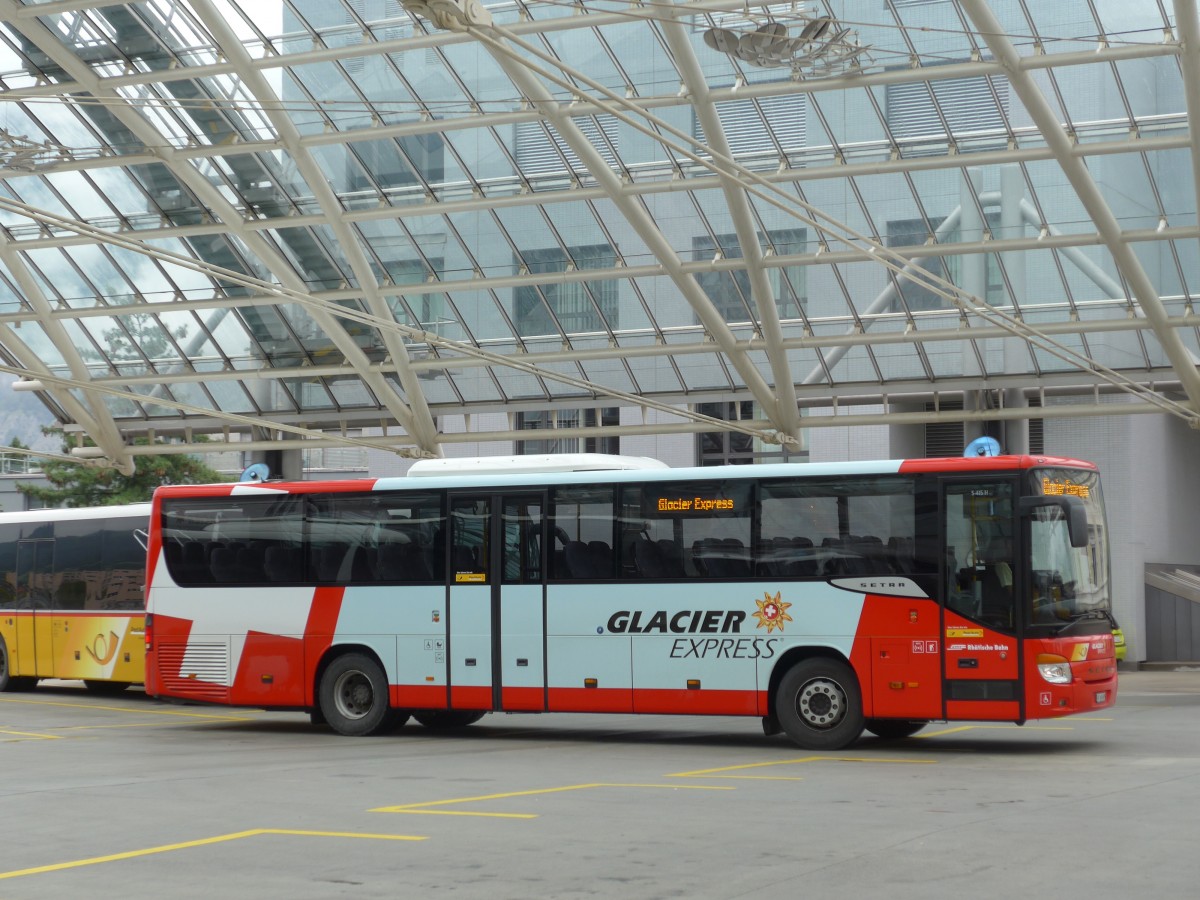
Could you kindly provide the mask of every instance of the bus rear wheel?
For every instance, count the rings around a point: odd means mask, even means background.
[[[866,719],[865,729],[879,738],[887,740],[907,738],[917,733],[929,723],[921,720],[875,719]]]
[[[838,750],[850,746],[860,737],[865,724],[859,683],[852,669],[841,661],[823,657],[816,657],[799,662],[784,674],[776,691],[776,715],[784,731],[799,747],[810,750]]]
[[[464,728],[479,721],[487,713],[483,711],[463,710],[440,710],[436,711],[413,712],[413,718],[424,727],[437,731],[449,731]]]
[[[0,692],[10,691],[14,692],[32,690],[36,685],[38,679],[31,677],[11,676],[10,671],[10,661],[5,640],[0,636]]]
[[[359,653],[348,653],[333,660],[323,674],[319,689],[320,712],[330,727],[340,734],[350,736],[366,736],[383,733],[395,727],[396,716],[389,706],[387,678],[382,668],[371,656]]]

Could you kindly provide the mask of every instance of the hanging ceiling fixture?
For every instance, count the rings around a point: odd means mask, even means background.
[[[31,172],[39,166],[75,158],[75,154],[68,148],[53,141],[35,141],[21,135],[15,135],[0,127],[0,167],[11,170]]]
[[[708,46],[757,67],[768,68],[788,67],[808,77],[823,77],[861,66],[869,47],[860,44],[851,29],[838,26],[830,16],[818,16],[807,21],[797,37],[791,37],[787,26],[771,20],[750,32],[740,32],[729,28],[713,27],[704,32],[703,37]]]

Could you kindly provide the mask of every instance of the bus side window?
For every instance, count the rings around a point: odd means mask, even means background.
[[[552,520],[549,533],[552,537],[549,556],[552,578],[556,580],[607,580],[615,577],[618,551],[614,551],[614,489],[606,486],[574,486],[555,489],[552,496]]]
[[[486,583],[488,579],[488,564],[489,502],[485,500],[454,500],[451,506],[451,520],[450,569],[449,576],[451,581],[457,583]]]

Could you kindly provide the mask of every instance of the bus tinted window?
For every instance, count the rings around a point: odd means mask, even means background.
[[[763,483],[761,490],[761,520],[757,550],[758,574],[776,577],[839,577],[888,574],[913,574],[917,568],[915,557],[915,505],[912,481],[906,478],[836,478]]]
[[[101,597],[106,590],[106,562],[103,555],[104,522],[98,520],[78,520],[57,522],[54,558],[55,568],[53,608],[63,610],[102,609]]]
[[[380,582],[425,584],[443,582],[445,561],[444,520],[440,495],[403,493],[373,497],[377,527],[369,557],[373,562],[375,580]]]
[[[622,495],[622,530],[628,532],[638,529],[628,545],[632,552],[632,568],[638,578],[704,578],[721,579],[749,577],[752,571],[752,506],[753,484],[748,481],[713,481],[709,482],[671,482],[624,488]]]
[[[571,487],[555,490],[553,502],[554,518],[551,532],[554,536],[551,551],[552,578],[560,580],[581,580],[612,579],[616,573],[613,543],[614,523],[614,489],[610,487]]]
[[[218,498],[205,497],[164,501],[162,509],[162,537],[166,562],[173,579],[178,585],[189,586],[218,583],[248,585],[272,583],[277,580],[294,583],[303,581],[303,565],[300,551],[303,528],[302,497],[260,497]],[[292,551],[291,564],[287,562],[288,551]]]

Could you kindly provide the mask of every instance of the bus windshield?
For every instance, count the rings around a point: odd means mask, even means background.
[[[1032,613],[1031,622],[1036,625],[1059,625],[1085,618],[1111,617],[1109,553],[1105,514],[1098,475],[1094,471],[1054,468],[1037,470],[1032,473],[1034,492],[1049,496],[1076,496],[1085,504],[1088,523],[1088,544],[1083,547],[1072,547],[1065,516],[1060,508],[1050,506],[1037,508],[1032,518],[1031,527]]]

